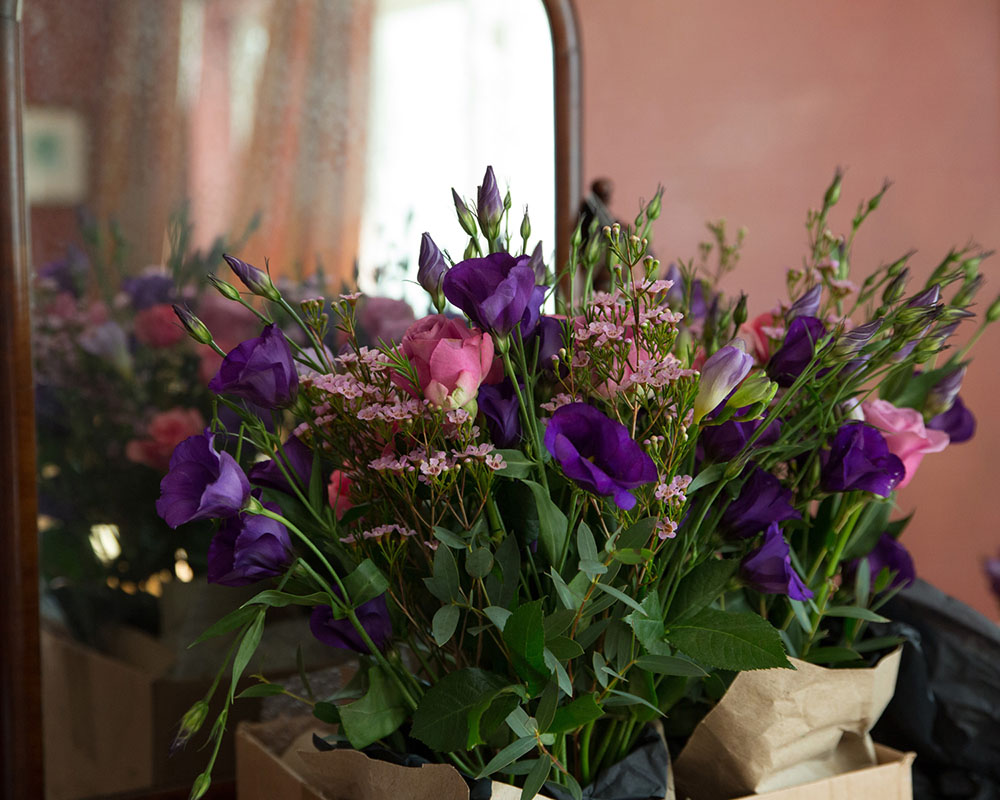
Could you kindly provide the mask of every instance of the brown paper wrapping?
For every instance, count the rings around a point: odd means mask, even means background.
[[[876,750],[869,733],[893,695],[901,650],[896,650],[870,669],[827,669],[793,659],[794,668],[743,672],[737,675],[723,699],[700,723],[673,766],[680,795],[695,800],[719,800],[778,790],[877,765]]]

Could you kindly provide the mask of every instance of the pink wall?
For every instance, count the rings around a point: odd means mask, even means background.
[[[837,164],[848,169],[840,208],[832,223],[841,231],[861,198],[872,195],[887,176],[896,184],[857,240],[854,263],[860,274],[915,247],[913,266],[922,280],[952,245],[975,240],[1000,250],[1000,3],[990,0],[941,3],[936,0],[842,0],[836,3],[766,0],[744,3],[721,0],[577,0],[584,60],[584,167],[586,181],[605,175],[616,183],[612,206],[625,219],[634,215],[638,196],[650,197],[659,181],[667,188],[655,240],[661,260],[695,256],[705,220],[725,217],[734,228],[745,224],[750,232],[739,269],[726,286],[751,292],[751,317],[784,295],[784,269],[802,261],[805,210],[819,202]],[[977,359],[965,381],[963,397],[979,419],[977,438],[926,458],[912,483],[898,496],[901,513],[919,510],[905,537],[921,576],[994,618],[999,616],[981,572],[981,558],[1000,549],[1000,474],[994,453],[1000,452],[1000,420],[994,412],[1000,400],[1000,330],[991,330],[980,342]],[[985,263],[987,279],[980,310],[1000,291],[1000,258]]]

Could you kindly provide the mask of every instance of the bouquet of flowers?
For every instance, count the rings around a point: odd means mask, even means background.
[[[418,278],[438,312],[412,322],[398,344],[360,345],[356,333],[356,294],[342,294],[328,313],[321,298],[304,299],[295,311],[266,273],[232,256],[226,259],[245,289],[266,301],[262,333],[225,352],[204,319],[176,307],[189,335],[225,356],[210,386],[239,422],[225,425],[220,417],[174,450],[156,508],[170,527],[216,520],[208,555],[208,579],[231,586],[270,581],[254,598],[207,630],[203,638],[233,634],[226,709],[252,659],[269,608],[307,606],[312,633],[324,643],[359,654],[359,675],[333,698],[303,698],[356,749],[378,742],[452,762],[469,776],[509,775],[530,799],[547,780],[573,795],[636,746],[649,720],[690,721],[705,713],[737,671],[790,667],[789,655],[821,664],[855,664],[896,640],[865,638],[879,606],[913,576],[912,562],[897,539],[906,521],[890,521],[894,492],[910,480],[924,455],[971,436],[974,421],[958,396],[970,346],[947,347],[982,285],[979,251],[950,251],[923,287],[910,287],[906,255],[853,282],[851,264],[853,237],[888,188],[860,205],[846,236],[829,232],[827,219],[841,192],[840,172],[807,222],[811,245],[801,267],[788,273],[788,301],[748,322],[746,295],[728,299],[717,288],[740,254],[719,223],[699,260],[662,270],[647,241],[662,204],[659,191],[630,226],[577,228],[568,265],[553,270],[533,248],[527,211],[512,235],[511,202],[488,169],[474,203],[453,195],[467,245],[458,262],[423,235]],[[205,698],[182,721],[180,741],[192,737],[208,715]],[[303,335],[292,341],[272,322],[271,309],[291,315]],[[345,345],[335,354],[323,345],[331,324],[343,333]],[[210,731],[216,749],[227,721],[225,708]],[[284,692],[262,678],[250,695]],[[212,765],[194,785],[192,797],[205,794]],[[981,324],[1000,318],[1000,302],[992,303]],[[227,296],[240,298],[236,287],[216,282]]]
[[[171,253],[165,265],[136,270],[128,266],[128,247],[117,227],[84,220],[80,227],[86,250],[71,248],[64,259],[41,266],[36,275],[35,353],[41,513],[42,575],[59,598],[69,626],[80,640],[93,641],[97,624],[115,616],[155,629],[149,606],[166,581],[205,573],[207,524],[171,537],[152,509],[172,451],[180,441],[203,430],[212,413],[212,397],[207,384],[221,360],[215,353],[195,349],[171,311],[173,302],[193,303],[230,348],[256,330],[255,316],[191,280],[216,263],[227,246],[221,238],[205,253],[190,248],[191,224],[179,213],[170,224]]]

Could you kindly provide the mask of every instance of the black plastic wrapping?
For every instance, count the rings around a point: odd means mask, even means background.
[[[899,749],[917,752],[913,775],[915,800],[1000,800],[1000,626],[924,581],[918,581],[879,610],[893,622],[878,628],[880,633],[896,633],[907,637],[894,697],[872,734],[877,741]]]

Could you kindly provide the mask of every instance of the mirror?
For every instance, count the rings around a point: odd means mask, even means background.
[[[204,273],[219,272],[224,249],[271,271],[293,298],[356,285],[374,296],[425,304],[414,285],[421,232],[427,230],[458,260],[464,247],[449,189],[473,199],[487,163],[494,166],[502,190],[510,184],[517,221],[529,203],[533,242],[541,239],[546,259],[565,259],[571,213],[579,201],[579,67],[570,2],[457,0],[93,0],[69,4],[48,0],[0,0],[3,162],[0,184],[10,202],[1,222],[4,368],[0,411],[13,440],[3,446],[3,555],[20,569],[3,587],[2,757],[5,796],[40,796],[41,742],[46,742],[46,795],[51,798],[110,796],[189,784],[205,757],[192,747],[193,772],[164,756],[181,713],[203,692],[205,676],[182,653],[202,622],[186,617],[183,591],[204,571],[205,531],[169,531],[151,509],[173,440],[202,425],[208,412],[198,399],[218,363],[189,347],[164,309],[176,300],[195,308],[228,350],[253,318],[224,319]],[[34,377],[29,358],[28,286],[33,293]],[[34,459],[32,415],[38,418],[38,462]],[[43,697],[45,731],[38,730]]]

